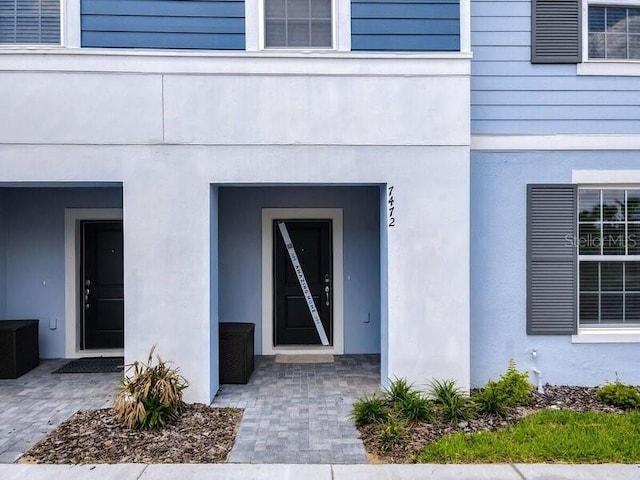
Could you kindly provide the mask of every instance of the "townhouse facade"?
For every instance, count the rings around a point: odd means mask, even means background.
[[[640,380],[636,366],[640,356],[637,305],[637,235],[636,230],[640,155],[640,69],[637,31],[640,19],[637,1],[555,1],[535,0],[531,2],[474,1],[472,5],[471,160],[471,376],[478,384],[495,375],[510,356],[519,364],[541,372],[543,383],[594,385],[617,379],[637,384]]]
[[[381,381],[402,376],[422,386],[433,378],[454,378],[462,388],[479,385],[503,371],[509,358],[551,383],[598,384],[618,373],[626,381],[639,384],[636,306],[633,245],[639,138],[636,26],[638,11],[629,0],[614,5],[583,1],[331,0],[0,0],[0,122],[0,318],[39,318],[42,358],[124,354],[126,361],[144,357],[152,343],[189,378],[188,400],[208,402],[218,390],[218,323],[254,322],[256,353],[380,353]],[[611,233],[619,234],[613,246],[603,240]]]

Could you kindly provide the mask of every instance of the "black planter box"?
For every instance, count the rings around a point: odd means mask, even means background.
[[[0,320],[0,379],[15,379],[39,365],[38,320]]]
[[[255,327],[253,323],[219,323],[219,380],[221,384],[247,384],[254,369],[254,333]]]

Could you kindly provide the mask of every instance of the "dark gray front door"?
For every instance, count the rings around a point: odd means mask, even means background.
[[[82,314],[81,337],[81,349],[124,348],[124,300],[123,277],[123,234],[122,221],[85,221],[81,223],[82,231],[81,303]]]
[[[292,263],[278,226],[279,219],[273,222],[274,248],[274,346],[290,345],[321,345],[321,341]],[[333,279],[332,274],[332,220],[284,220],[287,228],[329,342],[333,345],[332,300]]]

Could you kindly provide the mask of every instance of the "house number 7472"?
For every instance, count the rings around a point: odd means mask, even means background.
[[[388,211],[389,221],[388,225],[389,227],[393,227],[395,226],[395,222],[394,211],[395,210],[394,203],[394,199],[393,194],[394,186],[389,186],[388,191]]]

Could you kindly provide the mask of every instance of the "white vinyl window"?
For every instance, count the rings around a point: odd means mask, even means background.
[[[640,189],[599,189],[585,188],[578,191],[578,208],[579,236],[578,249],[579,271],[579,327],[640,327]]]
[[[619,5],[604,5],[590,4],[588,10],[588,59],[636,60],[640,59],[640,5],[635,6]]]
[[[59,45],[61,41],[61,29],[60,0],[0,0],[0,44],[18,45],[23,44],[31,45],[38,44],[48,44]]]

